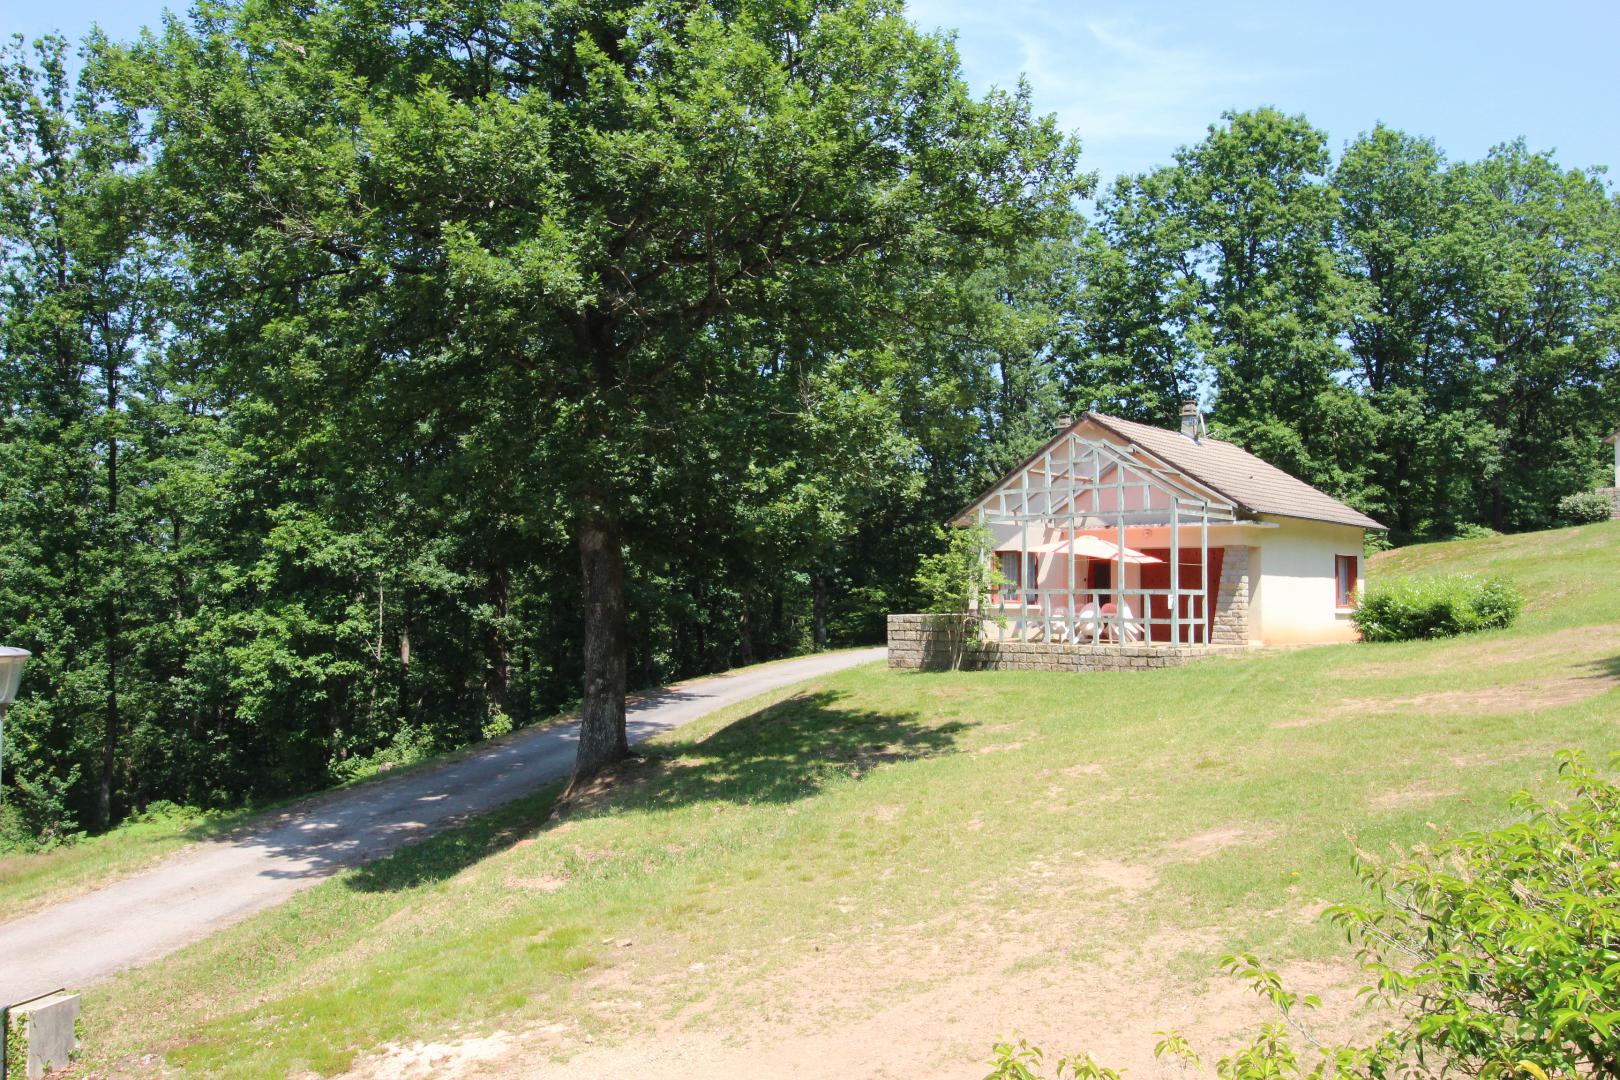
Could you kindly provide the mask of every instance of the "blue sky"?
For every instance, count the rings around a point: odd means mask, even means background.
[[[1306,114],[1337,147],[1378,121],[1434,137],[1453,159],[1479,156],[1495,143],[1523,134],[1535,149],[1555,149],[1566,166],[1620,163],[1620,4],[1542,0],[1530,3],[1365,0],[1352,4],[1250,0],[1231,2],[1001,0],[911,0],[912,15],[924,28],[955,28],[967,74],[977,89],[1010,85],[1024,72],[1039,106],[1082,137],[1087,165],[1107,178],[1164,163],[1177,146],[1196,141],[1222,110],[1267,104]],[[33,36],[53,28],[77,36],[97,22],[117,37],[156,20],[166,4],[159,0],[0,0],[0,30]]]

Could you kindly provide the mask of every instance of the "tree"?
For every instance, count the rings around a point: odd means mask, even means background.
[[[3,547],[17,558],[2,605],[37,650],[56,690],[32,733],[45,760],[60,754],[59,777],[72,759],[95,782],[94,817],[104,827],[111,822],[121,743],[150,683],[125,671],[164,606],[161,565],[170,553],[152,542],[164,512],[150,497],[167,453],[156,408],[164,392],[159,369],[147,362],[162,352],[171,261],[152,230],[153,192],[138,168],[137,119],[111,95],[98,66],[90,63],[76,83],[68,74],[68,44],[48,36],[28,48],[16,37],[0,63],[0,255],[4,268],[0,329],[8,362],[3,394],[9,462]]]
[[[1214,386],[1219,430],[1274,463],[1315,481],[1327,458],[1318,448],[1332,437],[1321,421],[1337,410],[1338,375],[1346,362],[1338,341],[1345,324],[1345,287],[1332,261],[1330,240],[1338,207],[1326,179],[1329,160],[1325,136],[1303,118],[1264,108],[1226,114],[1199,144],[1177,150],[1174,165],[1117,181],[1101,207],[1101,232],[1109,247],[1092,252],[1085,311],[1091,354],[1069,376],[1076,386],[1090,384],[1124,410],[1160,424],[1173,420],[1176,401],[1205,381]]]
[[[291,422],[347,411],[360,426],[441,424],[460,438],[478,427],[469,411],[501,417],[513,465],[544,479],[531,514],[560,514],[578,550],[584,623],[584,706],[576,784],[625,754],[626,546],[636,532],[660,526],[641,494],[692,408],[723,388],[742,411],[778,377],[748,348],[784,319],[813,347],[788,367],[887,341],[984,250],[1058,232],[1073,215],[1075,145],[1031,114],[1026,92],[970,98],[948,39],[920,34],[888,0],[573,3],[512,0],[463,8],[338,0],[313,6],[271,2],[203,11],[135,51],[129,100],[149,109],[176,215],[235,342],[230,377],[278,401]]]
[[[1380,126],[1348,145],[1332,177],[1340,206],[1335,241],[1338,268],[1350,288],[1348,337],[1355,383],[1371,413],[1359,444],[1344,455],[1369,465],[1369,487],[1363,504],[1405,537],[1416,534],[1445,513],[1436,505],[1448,479],[1464,467],[1455,442],[1444,437],[1458,423],[1469,424],[1466,415],[1440,422],[1437,414],[1458,408],[1466,397],[1467,366],[1453,327],[1459,283],[1448,254],[1454,243],[1447,221],[1446,161],[1433,142]]]
[[[1450,178],[1452,260],[1461,278],[1457,331],[1475,367],[1470,404],[1493,428],[1495,467],[1481,477],[1479,515],[1499,530],[1541,527],[1554,522],[1558,498],[1590,487],[1596,478],[1596,446],[1605,426],[1612,426],[1620,326],[1620,209],[1598,174],[1561,168],[1549,155],[1529,152],[1522,140],[1497,147],[1480,162],[1457,167]]]
[[[1189,335],[1211,370],[1216,388],[1216,414],[1222,429],[1268,460],[1310,478],[1320,458],[1313,453],[1319,397],[1334,390],[1334,376],[1345,364],[1337,339],[1344,325],[1344,289],[1332,263],[1330,241],[1337,205],[1325,180],[1329,161],[1325,136],[1300,116],[1287,116],[1271,108],[1226,114],[1224,127],[1212,127],[1204,142],[1178,152],[1170,199],[1187,223],[1191,267],[1202,287],[1198,314]]]
[[[935,540],[940,550],[923,556],[918,563],[915,580],[925,599],[924,611],[945,621],[953,669],[959,668],[971,640],[976,641],[993,592],[1013,584],[1004,578],[994,559],[993,538],[987,525],[976,524],[962,528],[936,526]]]
[[[1099,204],[1099,226],[1086,238],[1082,253],[1086,285],[1079,299],[1080,340],[1064,368],[1066,389],[1077,410],[1095,402],[1106,411],[1140,421],[1165,425],[1176,423],[1181,403],[1194,395],[1202,372],[1200,360],[1189,337],[1195,325],[1204,284],[1193,266],[1195,244],[1183,209],[1170,202],[1178,174],[1170,168],[1134,177],[1120,177]]]

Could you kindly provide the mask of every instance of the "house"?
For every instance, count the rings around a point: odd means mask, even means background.
[[[1062,425],[1048,442],[955,516],[953,525],[987,525],[1002,574],[1010,584],[989,597],[985,635],[1003,642],[1178,649],[1348,641],[1357,638],[1350,616],[1362,585],[1364,534],[1384,525],[1229,442],[1208,437],[1196,405],[1187,404],[1177,432],[1093,412]]]
[[[1620,428],[1602,440],[1614,449],[1614,486],[1607,488],[1599,488],[1598,491],[1609,496],[1613,505],[1612,515],[1615,519],[1620,520]]]

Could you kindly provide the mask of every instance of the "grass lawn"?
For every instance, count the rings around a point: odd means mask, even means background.
[[[1211,974],[1217,956],[1233,947],[1258,950],[1306,988],[1327,990],[1329,1023],[1361,1023],[1348,1004],[1357,978],[1320,908],[1358,894],[1348,865],[1349,837],[1374,850],[1423,841],[1434,822],[1464,829],[1503,821],[1513,791],[1548,786],[1557,747],[1607,755],[1620,731],[1620,524],[1416,547],[1375,558],[1371,576],[1463,570],[1506,574],[1531,598],[1514,629],[1443,642],[1337,646],[1216,659],[1169,672],[1108,674],[843,672],[710,717],[666,738],[586,804],[553,819],[551,790],[315,888],[226,932],[87,993],[88,1068],[99,1075],[166,1069],[207,1076],[327,1075],[413,1061],[440,1075],[462,1066],[533,1075],[777,1075],[796,1062],[807,1075],[979,1076],[991,1041],[1018,1030],[1055,1050],[1082,1049],[1150,1075],[1153,1031],[1172,1026],[1218,1042],[1263,1012]]]

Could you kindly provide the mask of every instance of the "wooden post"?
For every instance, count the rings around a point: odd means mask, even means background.
[[[1070,636],[1078,643],[1077,600],[1075,586],[1075,548],[1077,525],[1076,508],[1078,463],[1075,454],[1078,441],[1071,432],[1066,441],[1066,447],[1068,455],[1068,467],[1067,474],[1069,491],[1068,498],[1068,563],[1066,573],[1067,593],[1066,598],[1067,608],[1065,625]]]
[[[1173,647],[1179,648],[1182,643],[1180,637],[1180,601],[1181,597],[1179,575],[1179,497],[1172,495],[1170,509],[1170,554],[1171,562],[1170,575],[1172,635],[1171,640]]]
[[[1125,643],[1125,609],[1126,605],[1124,552],[1126,533],[1124,520],[1126,491],[1123,462],[1117,460],[1115,464],[1117,483],[1116,521],[1118,544],[1116,552],[1117,571],[1115,584],[1117,629],[1116,634],[1116,646],[1123,650]]]
[[[1028,558],[1029,500],[1029,471],[1026,467],[1020,475],[1021,500],[1020,529],[1020,561],[1018,577],[1019,584],[1018,599],[1018,641],[1027,640],[1027,623],[1025,618],[1027,609],[1029,562]]]
[[[1209,589],[1208,574],[1208,546],[1209,504],[1206,499],[1202,503],[1201,526],[1201,565],[1200,569],[1199,612],[1197,637],[1200,644],[1208,644],[1209,613],[1207,609]]]

